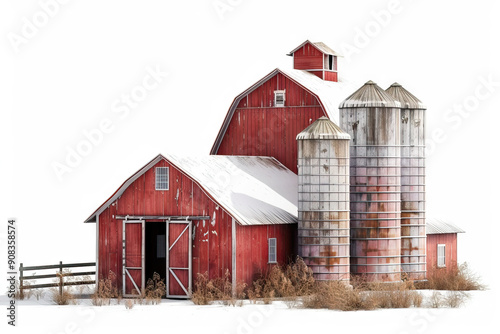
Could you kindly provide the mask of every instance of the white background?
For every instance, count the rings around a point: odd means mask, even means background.
[[[292,68],[292,59],[284,55],[306,40],[321,41],[345,56],[339,67],[342,76],[360,84],[371,79],[385,89],[396,80],[427,105],[427,136],[432,147],[427,160],[427,217],[441,217],[457,224],[468,233],[459,235],[459,262],[467,261],[492,287],[497,255],[499,213],[498,188],[498,123],[500,84],[498,41],[499,29],[492,1],[401,1],[392,6],[389,1],[266,1],[262,0],[180,1],[143,0],[139,1],[67,1],[44,23],[40,2],[9,0],[0,4],[0,126],[1,160],[0,237],[4,251],[7,217],[18,219],[20,260],[27,265],[34,265],[95,260],[95,225],[82,222],[119,187],[122,182],[159,153],[208,154],[230,104],[235,96],[276,67]],[[59,179],[54,171],[54,163],[64,164],[69,151],[86,140],[83,132],[98,128],[102,119],[111,119],[113,127],[82,161]],[[142,83],[149,67],[168,72],[162,83],[123,118],[112,110],[115,102]],[[16,47],[15,36],[22,37],[28,21],[39,25],[34,33]],[[497,82],[489,91],[480,80]],[[465,111],[457,114],[457,104]]]

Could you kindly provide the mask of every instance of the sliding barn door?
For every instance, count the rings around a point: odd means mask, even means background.
[[[123,282],[123,296],[135,296],[140,295],[145,286],[145,221],[123,221],[123,266],[122,270]]]
[[[191,252],[192,248],[192,226],[190,221],[182,221],[178,222],[174,221],[169,221],[167,225],[167,298],[189,298],[192,286],[192,256]]]

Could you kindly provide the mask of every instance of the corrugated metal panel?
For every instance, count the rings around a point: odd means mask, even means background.
[[[298,152],[299,205],[298,238],[298,253],[311,268],[314,276],[318,280],[342,280],[349,281],[349,246],[349,141],[350,137],[344,133],[332,122],[327,117],[322,117],[297,136]]]
[[[426,106],[416,97],[404,88],[398,83],[393,83],[390,87],[386,89],[386,92],[390,94],[395,100],[400,102],[401,108],[414,109],[426,109]]]
[[[426,233],[427,235],[432,234],[436,234],[457,233],[465,233],[465,231],[460,228],[452,223],[441,219],[431,218],[427,218],[426,221]]]
[[[398,84],[395,83],[385,91],[401,103],[400,133],[401,153],[401,256],[402,270],[408,274],[410,279],[417,280],[425,279],[426,263],[425,202],[425,107],[422,102]]]
[[[374,107],[400,108],[401,104],[397,101],[390,95],[377,85],[377,84],[370,80],[367,82],[360,88],[342,102],[340,103],[339,108],[351,108]]]
[[[344,139],[349,140],[350,136],[341,129],[334,123],[327,118],[328,117],[321,117],[308,127],[298,134],[296,138],[297,140],[320,139]]]
[[[219,203],[242,225],[255,225],[293,223],[297,223],[297,176],[274,159],[269,157],[227,156],[179,157],[167,154],[166,159],[191,177]]]

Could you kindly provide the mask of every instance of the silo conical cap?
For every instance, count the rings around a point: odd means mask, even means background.
[[[425,105],[416,97],[400,85],[399,83],[395,82],[390,87],[386,89],[386,92],[390,94],[395,100],[400,102],[401,108],[412,109],[426,109]]]
[[[381,88],[373,81],[369,80],[360,88],[342,102],[340,103],[339,108],[377,107],[396,108],[400,108],[400,103],[394,99],[391,95],[386,92]]]
[[[297,135],[296,140],[308,140],[315,139],[313,140],[322,139],[341,139],[350,140],[349,134],[345,133],[342,129],[329,119],[324,116],[318,119]]]

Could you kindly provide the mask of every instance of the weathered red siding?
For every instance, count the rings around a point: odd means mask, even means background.
[[[333,72],[325,71],[325,76],[324,80],[336,82],[338,81],[338,74],[337,72]]]
[[[457,256],[457,234],[447,233],[449,234],[427,234],[427,270],[428,272],[437,267],[437,244],[445,244],[445,259],[446,269],[449,270],[456,268],[458,259]]]
[[[277,263],[284,264],[294,259],[297,253],[296,246],[297,224],[291,224],[289,225],[263,225],[245,226],[237,225],[236,230],[236,256],[237,260],[236,269],[237,277],[238,281],[244,282],[249,286],[251,286],[252,281],[259,277],[259,275],[264,274],[275,264],[268,262],[268,238],[277,238]]]
[[[268,156],[274,157],[292,171],[297,174],[297,154],[296,135],[321,116],[326,116],[316,97],[280,73],[278,73],[249,94],[240,101],[234,113],[216,154],[223,155]],[[286,90],[286,96],[285,107],[274,107],[274,90]]]
[[[294,54],[294,68],[303,70],[316,69],[323,69],[323,53],[321,52],[309,43],[307,43],[301,48],[297,50]]]
[[[197,273],[209,272],[210,278],[222,275],[226,269],[231,270],[231,218],[222,208],[204,193],[202,189],[189,178],[167,162],[160,161],[131,184],[120,197],[99,215],[99,278],[106,278],[110,270],[117,275],[117,285],[121,290],[122,282],[122,220],[115,219],[116,215],[159,215],[186,216],[207,215],[211,217],[212,221],[193,221],[194,240],[192,253],[193,283]],[[170,191],[155,191],[155,167],[170,167]]]
[[[122,220],[116,220],[116,216],[134,215],[139,216],[210,216],[210,220],[192,222],[193,235],[192,248],[192,279],[194,284],[198,273],[208,272],[210,278],[223,276],[226,270],[232,271],[232,217],[187,176],[166,161],[162,160],[152,167],[131,184],[118,199],[99,215],[99,236],[98,273],[99,279],[106,278],[110,270],[117,276],[115,284],[121,292],[122,286]],[[267,269],[267,238],[274,237],[278,238],[278,262],[284,263],[296,252],[293,250],[296,230],[296,225],[273,225],[243,226],[236,224],[238,233],[237,250],[238,254],[237,263],[238,272],[236,280],[251,283],[252,278]],[[155,167],[169,167],[170,187],[168,191],[155,191]],[[172,266],[186,266],[184,254],[174,253],[187,248],[181,244],[189,241],[185,236],[171,255],[177,258],[182,257],[182,263],[171,262]],[[173,286],[169,293],[174,294],[182,294],[182,288]],[[182,281],[185,274],[181,272],[178,275]],[[181,227],[173,226],[171,232]],[[134,279],[140,280],[139,275]],[[146,225],[153,222],[146,221]]]

